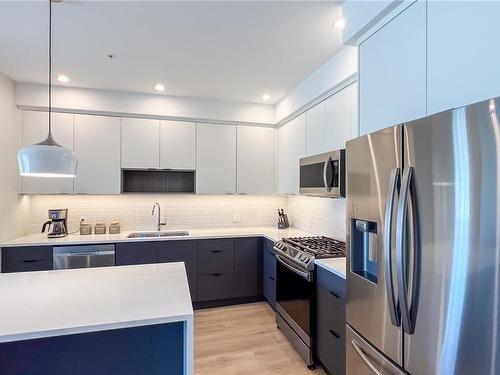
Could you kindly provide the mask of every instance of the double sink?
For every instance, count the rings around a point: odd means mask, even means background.
[[[126,237],[129,238],[148,238],[163,237],[184,236],[188,236],[190,232],[184,231],[158,231],[156,232],[137,232],[131,233]]]

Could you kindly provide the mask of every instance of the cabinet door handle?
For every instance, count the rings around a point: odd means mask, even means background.
[[[213,273],[212,276],[217,277],[221,276],[221,273]]]
[[[339,337],[339,335],[335,332],[333,330],[329,330],[329,333],[334,336],[334,337],[338,339]]]
[[[221,250],[213,250],[210,252],[215,253],[221,253]]]
[[[34,260],[24,260],[21,262],[28,263],[34,263],[38,261],[39,260],[32,259]]]
[[[340,296],[334,292],[330,291],[329,290],[329,294],[333,296],[338,299],[340,298]]]
[[[273,282],[275,280],[274,277],[270,276],[270,278]]]

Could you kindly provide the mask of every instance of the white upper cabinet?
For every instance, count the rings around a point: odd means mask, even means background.
[[[236,193],[236,126],[232,125],[214,124],[197,124],[197,149],[196,194],[232,194]]]
[[[161,121],[160,134],[160,169],[196,170],[196,124],[191,122],[173,121]]]
[[[54,194],[73,193],[73,178],[51,178],[29,177],[22,177],[22,193],[27,194]],[[48,132],[48,112],[23,111],[22,122],[23,131],[22,132],[22,143],[23,147],[38,143],[46,139]],[[52,130],[54,138],[59,144],[73,151],[74,116],[72,114],[58,113],[52,113]]]
[[[151,168],[158,169],[160,162],[159,158],[160,152],[160,120],[132,118],[122,118],[122,168]]]
[[[498,46],[498,25],[500,17],[500,1],[474,1],[454,2],[428,1],[428,95],[428,113],[430,114],[495,97],[500,96],[500,77],[498,69],[500,58],[500,50]]]
[[[119,194],[121,190],[120,185],[120,173],[121,175],[120,162],[121,124],[120,118],[100,116],[82,115],[75,115],[75,125],[74,148],[78,158],[77,175],[75,179],[75,192],[87,194]]]
[[[279,194],[288,194],[290,193],[291,155],[291,129],[293,120],[277,128],[277,165],[278,175],[277,190]]]
[[[274,190],[274,134],[275,130],[272,128],[244,126],[237,126],[237,189],[238,193],[249,194],[272,194]]]
[[[291,134],[291,155],[290,162],[291,160],[290,171],[290,183],[289,194],[295,195],[299,193],[299,162],[300,158],[305,157],[307,149],[306,140],[307,137],[306,114],[304,113],[294,118],[292,126],[290,130]]]
[[[360,123],[360,133],[365,134],[426,115],[426,1],[417,1],[411,5],[402,13],[379,30],[359,46],[359,59]],[[458,75],[453,79],[461,79]]]
[[[295,195],[299,193],[299,159],[306,156],[307,139],[306,112],[283,125],[277,130],[278,144],[278,160],[277,164],[278,170],[278,194]]]
[[[317,104],[306,112],[307,122],[307,155],[313,155],[325,152],[325,101]]]
[[[353,139],[359,136],[359,114],[358,91],[358,86],[359,88],[358,81],[350,85],[350,89],[351,101],[352,105],[350,113],[351,113],[351,120],[350,127],[351,125],[350,135],[350,139]]]
[[[353,93],[356,89],[356,84],[352,84],[325,100],[325,111],[326,115],[325,128],[325,152],[327,151],[345,148],[346,141],[358,136],[357,127],[357,119],[355,115],[356,107],[355,98],[357,94]]]

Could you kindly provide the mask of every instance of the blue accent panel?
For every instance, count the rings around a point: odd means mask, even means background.
[[[5,375],[141,375],[183,375],[184,359],[184,322],[166,324],[145,326],[87,333],[61,336],[5,343],[0,344],[0,374]]]

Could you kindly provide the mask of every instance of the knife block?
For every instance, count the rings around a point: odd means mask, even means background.
[[[284,217],[284,221],[282,222],[279,221],[278,224],[278,229],[285,229],[289,227],[289,223],[287,214],[284,214],[283,217]]]

